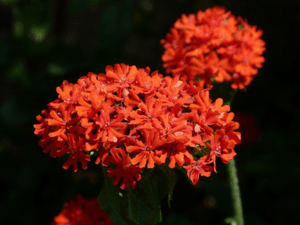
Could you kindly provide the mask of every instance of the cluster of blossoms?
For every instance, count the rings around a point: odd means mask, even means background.
[[[34,125],[36,135],[40,136],[39,144],[45,153],[50,152],[50,156],[54,157],[69,156],[68,160],[63,164],[63,168],[68,169],[72,164],[73,172],[77,171],[77,164],[79,160],[85,170],[92,153],[97,155],[95,163],[106,167],[112,164],[116,165],[107,169],[109,178],[115,176],[113,183],[115,185],[122,179],[120,188],[124,189],[130,184],[131,188],[136,188],[136,182],[140,180],[143,168],[154,168],[155,164],[160,165],[167,162],[170,168],[174,168],[176,164],[180,167],[185,169],[189,178],[196,185],[200,176],[210,176],[213,169],[216,173],[216,158],[219,157],[226,165],[236,154],[234,150],[235,145],[240,143],[240,133],[235,131],[239,127],[238,123],[233,121],[234,114],[230,110],[229,105],[222,106],[224,101],[220,98],[213,103],[209,97],[209,89],[198,90],[192,85],[180,80],[178,75],[172,77],[164,77],[156,71],[150,74],[150,68],[141,69],[123,64],[117,64],[113,67],[107,65],[105,74],[95,74],[90,72],[87,76],[80,77],[76,84],[69,83],[65,80],[61,86],[57,87],[58,99],[48,104],[48,110],[44,110],[37,118],[39,124]]]
[[[75,200],[71,200],[67,203],[65,203],[62,211],[58,215],[54,217],[54,219],[50,225],[115,225],[110,219],[106,212],[102,210],[97,199],[93,199],[89,200],[82,197],[82,196],[78,195]]]
[[[255,26],[250,26],[247,22],[240,17],[237,18],[228,11],[221,7],[213,7],[204,11],[200,11],[196,14],[184,15],[176,21],[170,31],[166,36],[166,40],[160,40],[165,50],[162,58],[166,72],[175,75],[180,74],[182,80],[193,83],[201,89],[204,85],[209,86],[214,81],[220,82],[227,81],[231,82],[231,88],[236,89],[242,89],[250,83],[258,72],[257,68],[261,68],[262,64],[265,60],[262,55],[265,50],[265,42],[260,38],[262,34],[262,30],[257,30]]]

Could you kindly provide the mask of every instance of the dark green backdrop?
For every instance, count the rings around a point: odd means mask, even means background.
[[[0,225],[47,225],[61,209],[64,203],[79,193],[87,197],[96,197],[101,187],[102,179],[99,168],[91,163],[86,171],[79,170],[76,174],[62,169],[62,164],[65,159],[54,159],[43,153],[38,144],[38,138],[33,134],[35,118],[47,104],[57,98],[55,88],[65,80],[72,82],[91,71],[96,73],[103,72],[106,65],[121,63],[142,67],[149,66],[152,71],[157,70],[164,74],[161,61],[162,48],[159,43],[173,23],[183,13],[193,13],[216,5],[224,6],[234,14],[247,18],[250,25],[256,25],[265,32],[262,38],[266,41],[265,63],[246,92],[240,91],[232,104],[232,111],[252,115],[247,117],[240,117],[245,144],[237,148],[236,160],[240,182],[246,225],[279,224],[295,224],[300,223],[298,210],[299,191],[295,183],[300,177],[299,152],[299,84],[296,79],[299,75],[299,20],[300,2],[296,0],[197,0],[125,0],[0,0],[0,191]],[[172,208],[168,209],[166,199],[162,204],[163,224],[224,224],[224,219],[232,213],[226,170],[226,166],[220,163],[218,173],[209,178],[203,178],[195,188],[180,175],[174,191]]]

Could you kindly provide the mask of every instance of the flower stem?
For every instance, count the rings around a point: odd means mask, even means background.
[[[234,210],[234,218],[236,222],[235,224],[238,225],[244,225],[243,213],[242,208],[242,204],[241,199],[240,190],[238,182],[237,172],[236,168],[235,161],[233,158],[232,160],[230,160],[228,167],[228,171],[230,184],[232,199]]]

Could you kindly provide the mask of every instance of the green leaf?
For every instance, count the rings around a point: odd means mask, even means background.
[[[166,163],[159,166],[159,167],[164,173],[167,177],[168,181],[168,207],[171,208],[170,203],[170,202],[172,199],[172,197],[176,181],[176,173],[173,171],[175,170],[168,167],[168,163]]]
[[[156,184],[152,185],[152,184],[150,181],[150,179],[141,179],[143,180],[139,181],[140,184],[145,191],[149,197],[150,202],[152,207],[155,218],[160,222],[162,220],[160,206],[160,202],[159,197],[157,191],[157,186]]]
[[[136,216],[137,212],[134,212],[135,208],[137,207],[139,211],[138,214],[138,222],[140,222],[136,224],[145,224],[149,221],[153,221],[155,222],[151,224],[156,224],[158,220],[154,212],[152,205],[150,201],[150,197],[146,190],[145,189],[143,183],[144,180],[148,180],[153,178],[153,169],[149,169],[145,168],[143,172],[143,176],[141,181],[138,182],[138,185],[136,189],[132,190],[128,190],[127,197],[128,197],[129,207],[129,218],[134,221],[136,222],[137,220]],[[137,202],[135,201],[138,200],[138,206],[131,205],[131,203]]]
[[[146,197],[146,193],[141,189],[139,188],[137,188],[133,190],[130,190],[128,194],[129,204],[129,217],[135,222],[138,220],[137,224],[144,224],[152,218],[150,217],[155,217],[152,210],[147,206],[148,204],[148,200]],[[132,198],[135,202],[137,199],[136,206],[132,205],[131,206],[130,198]],[[136,210],[137,209],[135,208],[138,208],[138,212],[133,210]]]
[[[119,187],[112,184],[114,178],[111,178],[107,177],[107,173],[105,168],[103,166],[104,178],[105,178],[103,187],[98,197],[99,203],[102,209],[106,212],[107,212],[110,218],[115,224],[122,225],[135,225],[135,223],[128,218],[125,211],[125,207],[122,207],[121,202],[121,197],[119,194]]]
[[[142,225],[152,225],[157,224],[157,219],[155,215],[154,214]]]
[[[135,195],[131,189],[132,188],[128,186],[128,196],[129,212],[129,218],[137,224],[139,224],[139,200],[136,195]]]
[[[111,178],[107,177],[107,173],[105,168],[103,166],[103,170],[105,179],[104,187],[100,193],[99,198],[100,205],[101,205],[103,209],[104,205],[107,207],[110,207],[110,211],[112,209],[114,209],[114,211],[119,212],[120,210],[120,203],[118,197],[119,196],[118,187],[112,184],[113,178]],[[111,200],[108,202],[104,202],[103,200],[107,198],[105,197],[107,197]],[[105,195],[103,194],[108,194],[108,196],[103,196]]]
[[[146,222],[152,217],[154,217],[153,213],[152,215],[152,210],[148,207],[145,205],[143,201],[139,199],[139,206],[140,210],[139,217],[139,221],[140,223],[138,224],[145,224],[145,222]]]

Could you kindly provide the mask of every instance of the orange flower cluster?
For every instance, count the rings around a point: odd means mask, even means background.
[[[184,15],[176,21],[170,31],[166,36],[166,39],[160,41],[166,51],[162,54],[163,65],[166,69],[166,72],[174,75],[180,74],[182,80],[193,82],[197,86],[211,85],[214,80],[218,82],[228,81],[231,82],[231,88],[236,89],[242,89],[250,83],[258,72],[257,68],[261,68],[265,58],[261,56],[265,49],[265,42],[260,38],[263,34],[262,30],[257,30],[255,26],[250,26],[247,22],[240,17],[236,18],[229,10],[228,12],[222,7],[213,7],[204,11],[200,11],[196,14]]]
[[[136,188],[136,182],[140,180],[143,168],[154,168],[155,164],[169,163],[169,168],[174,168],[175,164],[186,169],[188,176],[195,185],[200,176],[210,176],[212,169],[216,170],[216,158],[220,157],[225,164],[236,155],[234,149],[235,145],[240,143],[240,133],[234,131],[239,127],[238,123],[233,121],[234,113],[229,113],[230,107],[226,105],[222,107],[223,101],[220,97],[213,103],[209,97],[209,89],[197,91],[186,83],[179,80],[179,76],[172,77],[164,77],[156,71],[149,75],[150,68],[138,69],[134,66],[116,64],[114,67],[106,66],[106,73],[97,75],[91,72],[86,76],[79,78],[76,84],[69,83],[65,80],[61,86],[57,87],[58,99],[48,104],[48,110],[43,110],[41,115],[37,116],[38,124],[34,125],[36,135],[41,136],[39,143],[46,153],[50,152],[51,157],[69,155],[68,160],[63,164],[63,168],[67,169],[73,164],[73,172],[77,171],[77,162],[80,161],[83,169],[86,169],[91,153],[98,155],[95,163],[106,167],[113,163],[116,167],[107,169],[109,178],[115,176],[113,183],[115,185],[122,179],[120,188],[124,189],[130,184],[131,188]]]
[[[71,200],[67,203],[65,203],[62,211],[56,216],[55,216],[53,221],[50,225],[115,225],[110,219],[106,212],[101,208],[97,199],[93,199],[89,200],[82,197],[82,196],[78,195],[75,200]]]

